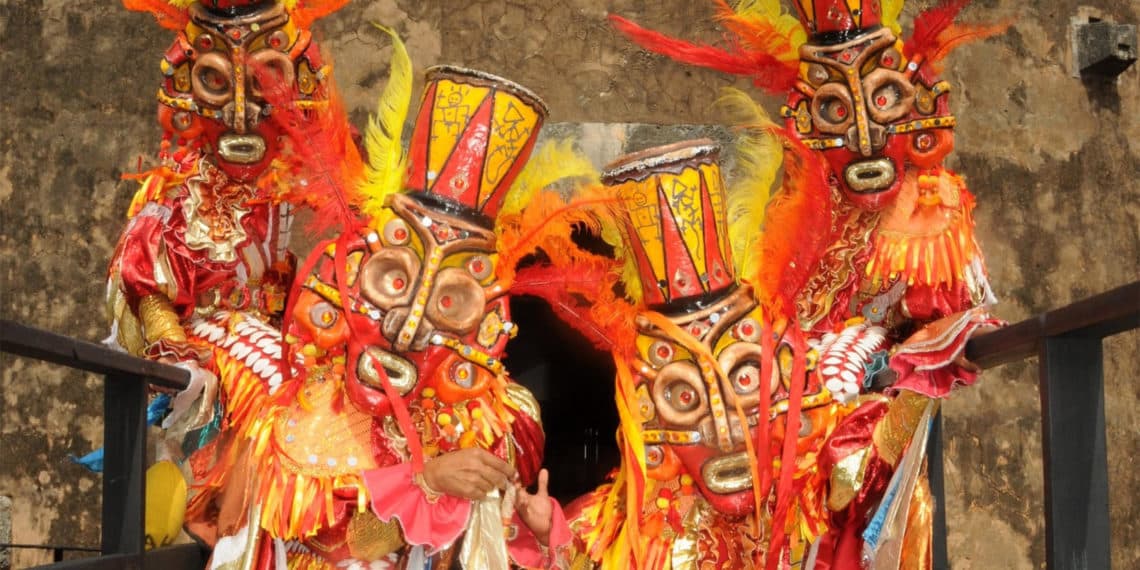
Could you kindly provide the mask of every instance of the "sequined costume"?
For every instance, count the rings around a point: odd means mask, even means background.
[[[366,215],[358,224],[349,211],[342,234],[319,245],[303,264],[291,297],[282,349],[291,374],[224,447],[199,454],[206,469],[188,512],[192,530],[215,545],[214,563],[259,568],[283,558],[291,568],[329,568],[355,565],[388,568],[545,566],[554,562],[551,553],[570,539],[558,505],[548,548],[541,545],[513,511],[511,492],[474,501],[435,493],[421,479],[425,461],[458,450],[479,446],[512,464],[524,485],[533,481],[541,465],[544,438],[537,403],[526,389],[510,381],[501,361],[507,341],[517,333],[507,303],[510,270],[497,267],[503,255],[514,261],[536,245],[519,245],[498,217],[515,217],[533,192],[525,168],[547,110],[529,90],[497,77],[458,68],[432,68],[406,158],[399,143],[410,92],[410,64],[398,39],[393,74],[366,137],[370,160],[356,187],[341,197]]]
[[[562,291],[544,294],[556,306],[578,306],[563,315],[611,353],[618,364],[614,390],[621,423],[618,441],[623,461],[612,480],[567,508],[578,549],[571,567],[636,568],[710,568],[813,567],[857,563],[860,553],[855,537],[829,533],[833,529],[861,530],[865,513],[877,504],[927,407],[925,398],[906,396],[893,400],[878,395],[849,399],[824,387],[823,367],[837,360],[861,381],[873,354],[886,343],[882,329],[854,325],[834,339],[807,339],[795,324],[795,317],[761,304],[764,296],[739,277],[729,241],[725,192],[717,162],[718,148],[709,141],[692,141],[632,154],[609,166],[602,179],[621,205],[615,213],[599,212],[622,266],[619,289],[613,281],[568,282]],[[865,448],[857,463],[837,452],[858,443]],[[618,289],[628,292],[630,301],[614,296]],[[809,161],[812,153],[801,147],[798,155]]]
[[[694,45],[658,34],[614,15],[615,25],[642,46],[691,64],[752,76],[756,86],[774,94],[790,93],[781,111],[789,131],[821,156],[830,184],[829,195],[808,203],[785,192],[776,192],[769,218],[802,219],[809,207],[829,212],[828,217],[799,230],[783,225],[763,234],[769,244],[769,268],[781,267],[789,249],[807,247],[814,250],[807,262],[784,275],[767,275],[762,288],[796,302],[803,326],[819,331],[832,331],[853,317],[888,328],[891,340],[901,343],[891,365],[901,374],[896,387],[942,397],[955,385],[972,383],[976,374],[953,363],[976,328],[994,324],[983,307],[995,300],[987,282],[984,261],[973,234],[973,198],[961,178],[941,166],[944,158],[952,149],[954,118],[949,107],[950,84],[938,77],[942,60],[955,46],[1000,32],[1005,26],[967,26],[952,23],[967,1],[947,1],[915,17],[912,34],[904,41],[897,18],[903,2],[808,0],[792,2],[798,18],[785,13],[776,0],[743,3],[735,9],[715,0],[721,20],[741,40],[730,49]]]

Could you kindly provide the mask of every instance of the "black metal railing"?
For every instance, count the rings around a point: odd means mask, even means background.
[[[969,341],[966,357],[986,369],[1038,355],[1039,389],[1041,405],[1047,569],[1053,570],[1108,570],[1111,566],[1107,458],[1105,434],[1103,363],[1103,338],[1140,327],[1140,280],[1101,294],[1031,318]],[[931,434],[929,465],[931,487],[940,506],[945,504],[941,452],[941,421],[939,417]],[[938,508],[935,517],[935,570],[947,569],[945,508]]]
[[[1044,463],[1047,568],[1051,570],[1110,569],[1107,467],[1104,408],[1102,339],[1140,326],[1140,280],[1057,310],[1051,311],[972,340],[966,348],[969,360],[988,368],[1038,355]],[[0,320],[0,350],[105,375],[105,455],[101,557],[51,564],[58,569],[113,569],[150,567],[177,570],[204,567],[204,553],[194,544],[143,551],[145,413],[147,384],[177,389],[185,387],[188,377],[183,370],[123,354],[98,345]],[[944,504],[940,418],[932,430],[929,463],[931,486],[940,506]],[[945,510],[937,508],[935,518],[935,569],[948,569]]]
[[[205,560],[200,548],[192,543],[144,552],[146,413],[148,385],[178,390],[187,387],[189,377],[185,370],[131,356],[97,344],[78,340],[0,319],[0,351],[103,375],[105,379],[103,404],[104,414],[104,459],[100,557],[61,561],[64,551],[90,551],[94,548],[77,546],[39,546],[34,548],[51,549],[56,562],[49,568],[94,569],[160,567],[166,570],[201,569]],[[29,546],[13,544],[0,547],[23,548]]]

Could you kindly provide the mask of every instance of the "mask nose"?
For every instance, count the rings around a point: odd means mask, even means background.
[[[413,324],[409,323],[412,312],[409,306],[393,308],[385,315],[382,325],[382,333],[392,344],[394,349],[398,351],[420,351],[426,348],[434,330],[434,325],[418,316]],[[416,328],[410,340],[406,338],[401,339],[401,332],[411,327],[410,325]]]
[[[868,134],[867,138],[868,144],[865,146],[860,144],[860,132],[857,124],[851,126],[848,131],[846,137],[846,145],[849,151],[860,153],[863,157],[869,157],[873,155],[884,147],[886,143],[886,127],[872,121],[868,121]]]

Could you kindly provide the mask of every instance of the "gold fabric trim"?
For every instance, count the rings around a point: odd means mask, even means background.
[[[146,296],[139,301],[138,312],[144,334],[145,341],[150,344],[163,340],[182,343],[186,342],[187,336],[169,299],[161,295],[154,294]]]
[[[378,560],[403,547],[405,543],[398,522],[394,519],[388,522],[383,522],[369,511],[364,511],[353,516],[348,525],[346,532],[347,546],[353,558],[360,560]]]
[[[930,399],[917,393],[903,390],[895,399],[891,401],[889,410],[873,431],[873,441],[877,452],[890,466],[895,467],[910,441]]]
[[[540,428],[543,427],[542,422],[540,406],[538,402],[530,391],[525,387],[514,382],[505,384],[505,389],[508,395],[518,406],[524,413],[538,424]]]
[[[830,476],[830,490],[828,498],[828,508],[833,511],[840,511],[846,508],[862,488],[867,460],[870,455],[870,445],[851,454],[838,462],[835,466]]]

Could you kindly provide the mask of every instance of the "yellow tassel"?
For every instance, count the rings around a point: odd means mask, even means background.
[[[363,212],[371,218],[376,217],[384,206],[387,196],[400,191],[403,183],[406,160],[402,144],[402,134],[411,102],[413,77],[412,64],[406,48],[394,30],[374,23],[378,29],[392,37],[393,49],[390,64],[389,78],[378,102],[376,114],[371,117],[365,132],[365,144],[368,155],[368,164],[366,168],[366,179],[360,190],[364,198]]]

